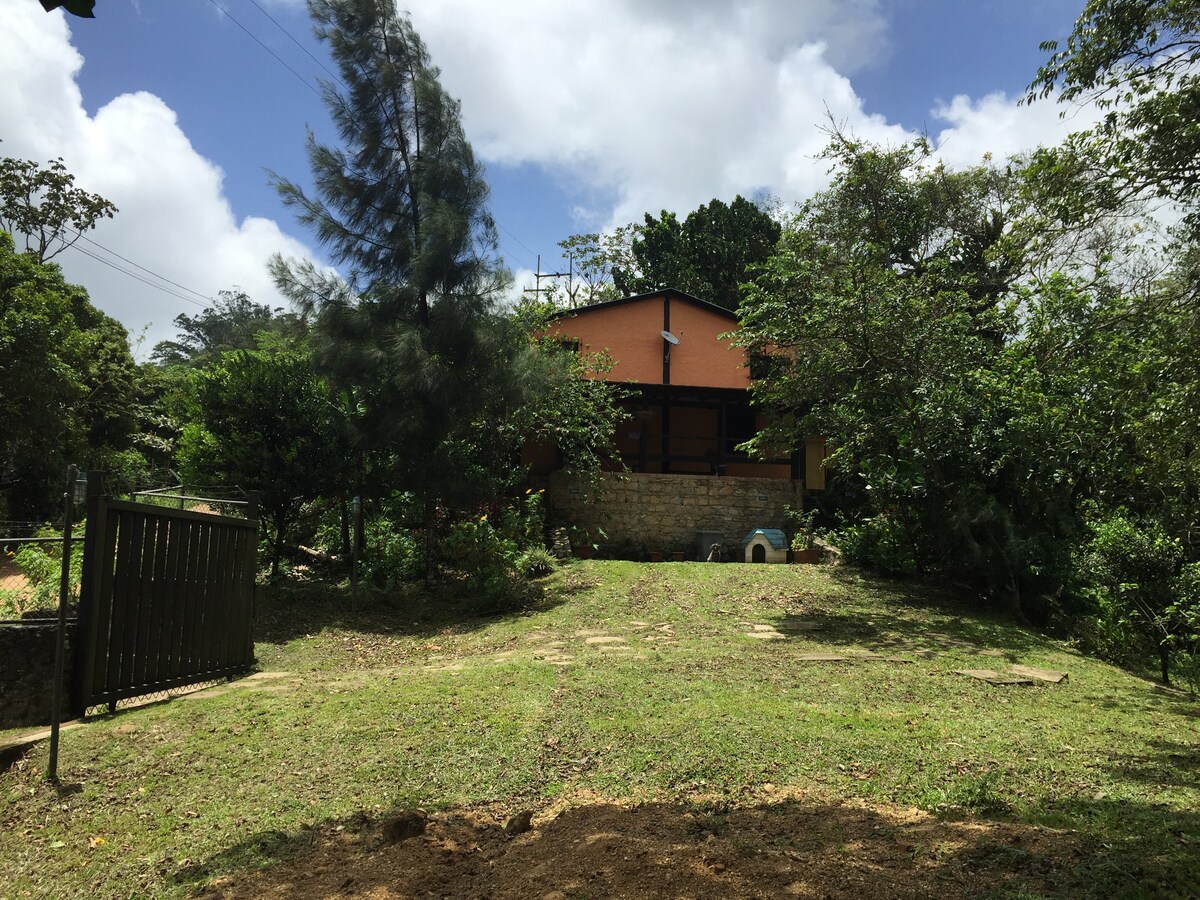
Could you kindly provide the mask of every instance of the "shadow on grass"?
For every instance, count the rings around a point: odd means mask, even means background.
[[[878,595],[882,601],[864,610],[860,604],[849,603],[839,610],[837,597],[821,597],[815,610],[801,605],[773,621],[779,632],[811,642],[835,645],[857,644],[885,652],[925,650],[941,652],[995,650],[1010,662],[1019,662],[1022,655],[1045,647],[1044,638],[1020,627],[982,604],[965,599],[962,590],[929,579],[901,581],[887,580],[845,567],[830,568],[830,578],[852,596],[856,593]]]
[[[1161,789],[1183,788],[1200,789],[1200,746],[1175,740],[1158,739],[1148,742],[1148,749],[1152,752],[1137,754],[1111,754],[1107,767],[1120,779],[1143,783]],[[1200,856],[1200,835],[1196,835],[1197,841],[1197,855]]]
[[[419,585],[403,585],[389,593],[363,589],[355,599],[349,584],[315,580],[279,582],[258,587],[255,632],[256,643],[282,644],[327,629],[359,633],[417,637],[429,637],[449,632],[465,634],[478,630],[505,618],[522,616],[553,609],[586,586],[577,579],[530,581],[519,594],[496,603],[479,597],[465,580],[445,583],[430,591]]]
[[[532,832],[509,837],[497,811],[453,810],[431,814],[424,834],[396,841],[387,816],[374,822],[361,814],[346,820],[324,822],[293,834],[270,831],[254,834],[211,858],[176,872],[175,885],[208,885],[207,898],[324,897],[347,893],[380,897],[441,896],[493,898],[555,896],[769,897],[796,894],[837,897],[1076,896],[1185,896],[1200,876],[1200,859],[1179,835],[1200,836],[1200,816],[1129,804],[1076,802],[1050,810],[1034,810],[1033,819],[1051,819],[1054,829],[1012,820],[949,820],[905,810],[880,810],[799,799],[748,805],[667,803],[584,805],[535,820]]]

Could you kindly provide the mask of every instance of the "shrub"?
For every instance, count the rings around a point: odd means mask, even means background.
[[[517,559],[517,568],[521,575],[527,578],[540,578],[548,575],[557,569],[558,561],[546,548],[538,546],[525,550]]]
[[[1200,577],[1195,564],[1185,565],[1182,545],[1153,520],[1136,522],[1120,510],[1092,524],[1092,537],[1082,553],[1078,570],[1079,588],[1093,604],[1093,631],[1100,653],[1117,662],[1132,663],[1148,651],[1158,655],[1161,678],[1169,684],[1173,650],[1186,648],[1193,659],[1200,632]]]
[[[25,577],[28,589],[0,591],[0,617],[18,617],[34,611],[46,611],[58,609],[61,573],[61,543],[24,543],[11,555]],[[84,525],[80,524],[76,528],[76,538],[72,544],[69,582],[73,589],[68,605],[73,608],[78,602],[77,591],[82,570]],[[38,530],[37,537],[57,537],[61,533],[48,526]]]
[[[907,575],[919,571],[913,549],[913,539],[909,529],[897,519],[881,514],[848,525],[830,535],[832,542],[852,561],[891,575]]]

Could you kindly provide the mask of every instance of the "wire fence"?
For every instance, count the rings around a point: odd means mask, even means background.
[[[249,501],[247,493],[238,488],[226,489],[207,486],[196,486],[180,484],[167,487],[147,490],[129,491],[129,499],[137,502],[193,511],[245,518]]]
[[[57,615],[60,585],[63,538],[63,523],[3,520],[0,524],[0,621],[40,619],[54,619]],[[250,508],[250,494],[238,486],[189,484],[176,479],[157,478],[149,481],[105,474],[101,491],[109,496],[155,505],[246,519]],[[73,541],[68,602],[69,615],[74,616],[78,603],[83,543],[81,539]],[[80,502],[87,482],[81,475],[76,497]],[[77,538],[81,538],[86,525],[82,520],[75,523]],[[82,502],[77,508],[82,516]]]
[[[0,620],[56,619],[60,590],[63,538],[62,527],[44,523],[0,521]],[[73,545],[69,584],[68,608],[72,611],[77,607],[82,559],[82,545]]]

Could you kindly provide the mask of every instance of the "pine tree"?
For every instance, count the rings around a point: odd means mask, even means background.
[[[310,133],[307,149],[317,196],[282,178],[274,178],[282,197],[316,233],[344,275],[334,277],[311,263],[274,259],[273,271],[280,288],[314,319],[315,357],[337,387],[352,399],[354,439],[368,457],[380,490],[406,490],[418,497],[424,510],[428,580],[435,578],[435,527],[441,511],[467,510],[489,497],[508,473],[510,460],[499,453],[494,434],[538,386],[536,353],[518,329],[497,310],[497,299],[508,275],[496,259],[494,224],[486,210],[487,186],[462,127],[459,104],[444,91],[422,40],[391,0],[309,0],[317,36],[328,44],[339,72],[338,81],[323,84],[325,100],[341,138],[341,147],[324,146]]]

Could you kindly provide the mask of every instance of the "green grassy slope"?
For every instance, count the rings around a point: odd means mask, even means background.
[[[869,580],[843,568],[591,562],[573,564],[547,581],[543,601],[518,615],[463,619],[459,607],[407,598],[349,615],[347,598],[332,588],[294,586],[261,590],[260,668],[286,676],[129,711],[63,735],[61,771],[67,789],[58,793],[41,782],[44,745],[0,778],[0,896],[179,896],[217,876],[269,863],[296,850],[294,837],[308,826],[405,805],[437,809],[493,804],[510,809],[602,799],[736,805],[800,796],[1068,829],[1086,850],[1061,875],[1062,890],[1106,895],[1185,892],[1200,881],[1200,711],[1195,702],[985,615],[932,588]],[[961,668],[1007,669],[1013,662],[1068,672],[1066,684],[998,687],[954,673]],[[815,661],[804,656],[869,652],[895,657]]]

